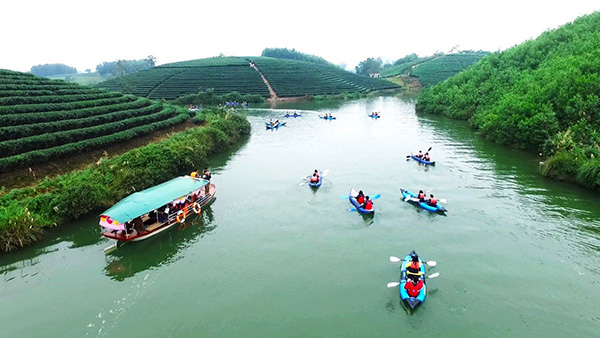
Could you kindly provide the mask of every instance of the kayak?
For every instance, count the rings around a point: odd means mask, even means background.
[[[351,189],[349,195],[349,199],[351,203],[352,203],[357,210],[359,212],[363,214],[369,214],[374,213],[375,209],[367,210],[363,208],[361,208],[355,197],[358,195],[358,192],[352,188]]]
[[[296,118],[294,117],[300,117],[303,115],[299,114],[295,114],[295,112],[292,116],[292,114],[285,114],[284,117],[288,118],[292,117]]]
[[[333,120],[337,118],[335,117],[327,117],[319,115],[319,118],[329,120]]]
[[[311,187],[315,187],[317,188],[321,186],[323,178],[323,176],[321,172],[319,172],[319,181],[314,183],[309,181],[308,185]]]
[[[374,118],[379,118],[382,116],[376,115],[368,115],[369,117]]]
[[[427,161],[423,159],[419,158],[411,153],[411,158],[423,164],[428,165],[435,165],[435,161]]]
[[[276,124],[272,126],[271,126],[269,122],[265,122],[266,124],[266,128],[269,129],[276,129],[280,127],[281,126],[285,126],[286,122],[281,123],[281,122]]]
[[[436,203],[436,206],[432,206],[425,202],[423,202],[418,200],[417,195],[410,192],[401,188],[401,192],[404,200],[408,202],[413,204],[418,205],[422,208],[431,212],[436,212],[442,214],[447,213],[447,209],[440,205],[440,202]]]
[[[413,250],[403,259],[401,267],[401,271],[399,288],[400,298],[412,309],[413,309],[425,302],[426,296],[426,282],[425,278],[421,277],[423,281],[423,286],[420,291],[417,297],[410,297],[407,292],[405,288],[407,281],[407,276],[406,267],[410,260],[412,260],[412,256],[416,255],[416,252]],[[426,269],[425,271],[425,265],[419,256],[420,268],[421,275],[425,277]]]

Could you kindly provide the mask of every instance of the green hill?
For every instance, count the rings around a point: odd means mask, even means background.
[[[397,85],[385,81],[358,76],[335,67],[294,60],[277,59],[265,57],[218,57],[165,64],[155,68],[103,82],[99,86],[144,97],[160,99],[173,99],[183,95],[196,93],[213,88],[216,94],[223,94],[235,91],[244,94],[258,94],[264,97],[271,97],[270,92],[259,71],[263,74],[279,97],[298,97],[306,95],[317,95],[365,92],[386,89],[399,89]],[[257,69],[249,66],[252,60]]]
[[[455,118],[466,119],[486,137],[499,143],[542,152],[547,159],[542,169],[544,174],[561,179],[573,180],[589,187],[600,189],[600,11],[578,19],[557,29],[547,31],[537,38],[502,52],[489,55],[472,67],[423,92],[418,101],[417,111],[448,115]]]
[[[479,61],[483,57],[490,53],[459,53],[437,56],[432,56],[421,58],[397,65],[389,67],[383,70],[381,74],[385,78],[401,75],[406,75],[416,77],[423,86],[432,86],[460,72]]]
[[[31,74],[0,70],[0,173],[16,168],[28,166],[120,142],[183,122],[190,115],[182,114],[177,108],[146,99],[60,81],[37,77]]]

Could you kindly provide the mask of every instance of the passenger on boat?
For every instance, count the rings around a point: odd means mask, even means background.
[[[422,279],[417,277],[418,276],[414,276],[408,280],[407,281],[404,287],[410,297],[417,297],[419,294],[424,284]]]
[[[365,199],[365,201],[361,207],[366,210],[372,210],[373,208],[373,203],[369,198],[369,196],[366,196]]]
[[[418,277],[422,274],[420,270],[420,265],[419,258],[417,255],[413,255],[411,261],[407,262],[406,268],[406,272],[408,277],[412,278],[414,276]]]
[[[144,230],[144,224],[141,218],[140,217],[136,217],[132,222],[133,222],[133,229],[137,231],[138,232],[140,232]]]
[[[428,204],[431,206],[436,207],[437,205],[437,200],[432,193],[431,195],[430,193],[430,199],[429,197]]]
[[[310,179],[310,182],[313,183],[317,183],[319,180],[319,173],[317,169],[316,168]]]
[[[426,198],[426,196],[423,190],[419,190],[419,192],[417,196],[420,202],[424,202]]]
[[[356,196],[357,204],[358,202],[361,206],[364,202],[365,197],[363,192],[361,189],[358,193],[358,195]]]
[[[429,154],[427,153],[425,153],[424,158],[425,161],[430,161],[431,159]]]
[[[168,219],[168,214],[164,211],[169,209],[168,208],[168,206],[166,209],[161,207],[158,212],[158,222],[161,223],[166,223]]]
[[[194,170],[194,171],[190,173],[190,177],[195,178],[199,176],[199,174],[198,170]]]
[[[418,158],[423,158],[423,154],[421,150],[419,150],[419,153],[415,156]]]
[[[205,195],[207,195],[209,194],[210,184],[210,180],[212,176],[211,175],[209,170],[205,168],[202,175],[202,179],[207,180],[208,182],[205,186]]]

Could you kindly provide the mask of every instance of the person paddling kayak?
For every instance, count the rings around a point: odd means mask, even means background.
[[[361,189],[356,197],[357,202],[361,205],[364,203],[365,196],[362,190]]]
[[[311,183],[317,183],[319,180],[319,173],[317,169],[315,169],[314,172],[311,177],[310,180]]]
[[[411,261],[408,262],[406,266],[407,275],[412,278],[413,276],[417,278],[421,275],[420,267],[421,268],[418,255],[414,254],[416,255],[413,255]]]
[[[369,196],[365,196],[367,197],[364,197],[364,203],[362,203],[360,207],[366,210],[372,210],[373,208],[373,203],[369,198]]]
[[[430,197],[428,201],[426,202],[431,206],[436,207],[437,205],[437,200],[432,193],[431,195],[430,193]]]
[[[429,162],[430,161],[431,161],[430,155],[427,153],[425,153],[424,158],[424,160]]]
[[[422,279],[417,277],[418,276],[413,276],[415,277],[412,277],[410,283],[408,280],[404,287],[410,297],[417,297],[423,287],[424,283]]]
[[[421,158],[423,158],[423,154],[421,150],[419,150],[419,152],[416,156],[416,157]]]

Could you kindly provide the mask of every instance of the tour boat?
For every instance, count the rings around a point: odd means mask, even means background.
[[[185,222],[185,218],[193,213],[200,214],[203,207],[214,201],[216,189],[214,185],[205,180],[188,176],[182,176],[128,196],[101,214],[99,225],[105,230],[102,235],[118,242],[140,241],[146,239],[170,228],[176,224]],[[205,191],[208,184],[208,193]],[[112,248],[108,247],[105,251]]]

